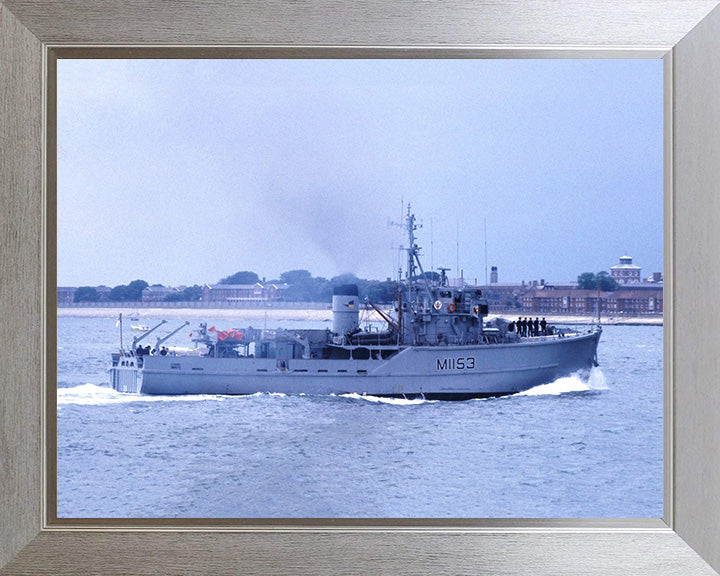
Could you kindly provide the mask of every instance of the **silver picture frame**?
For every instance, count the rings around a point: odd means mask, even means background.
[[[716,182],[720,181],[720,11],[716,0],[625,1],[608,3],[505,0],[444,2],[411,0],[393,3],[377,1],[225,2],[74,0],[37,3],[30,0],[0,0],[0,282],[0,358],[0,574],[152,574],[156,573],[349,574],[591,574],[715,574],[720,565],[720,387],[716,387],[720,342],[713,336],[718,316],[714,291],[720,276],[715,247],[720,244],[720,229],[714,221],[720,205]],[[52,517],[54,474],[53,431],[46,426],[55,404],[45,385],[55,368],[54,349],[48,349],[47,326],[55,306],[52,244],[55,238],[54,171],[53,63],[58,54],[108,58],[128,50],[134,55],[211,57],[219,49],[255,52],[260,57],[517,57],[664,58],[665,208],[665,435],[664,514],[662,519],[564,520],[394,521],[332,520],[305,522],[193,525],[189,521],[62,524]]]

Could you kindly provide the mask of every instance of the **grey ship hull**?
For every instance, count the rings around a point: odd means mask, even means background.
[[[115,374],[114,378],[125,378],[124,391],[166,395],[187,394],[220,394],[243,395],[258,393],[274,393],[320,395],[352,393],[375,396],[423,396],[429,399],[464,399],[516,393],[576,372],[589,369],[596,364],[596,354],[600,330],[566,338],[554,336],[531,338],[516,343],[451,346],[405,347],[387,359],[348,360],[316,359],[293,359],[281,361],[275,359],[247,357],[221,358],[185,356],[150,356],[145,358],[143,368],[134,374]]]

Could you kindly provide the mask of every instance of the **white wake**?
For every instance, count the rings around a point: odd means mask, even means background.
[[[220,401],[224,400],[226,396],[206,395],[159,396],[117,392],[113,388],[91,384],[86,384],[73,387],[57,389],[57,406],[68,405],[98,405],[119,404],[135,402],[199,401],[211,399]]]
[[[516,396],[526,396],[557,395],[574,392],[581,392],[595,390],[607,390],[606,378],[600,368],[592,368],[589,374],[585,377],[580,373],[576,373],[569,376],[560,378],[550,383],[537,386],[514,395]]]
[[[341,394],[340,396],[344,398],[358,399],[374,403],[381,403],[397,405],[411,405],[422,404],[428,402],[434,402],[421,398],[406,399],[404,398],[392,398],[358,394],[358,393]]]

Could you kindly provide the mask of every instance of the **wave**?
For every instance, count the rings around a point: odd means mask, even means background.
[[[415,398],[411,399],[382,397],[368,395],[364,395],[356,393],[349,393],[347,394],[341,394],[340,397],[345,398],[364,400],[373,403],[381,403],[397,405],[414,405],[434,402],[436,401],[427,400],[423,398]]]
[[[208,400],[224,401],[227,396],[211,395],[179,395],[161,396],[126,393],[121,393],[109,387],[92,384],[85,384],[73,387],[57,389],[57,401],[58,407],[65,405],[98,405],[119,404],[137,402],[160,402],[175,401],[190,402]]]
[[[592,368],[590,372],[577,372],[569,376],[560,378],[548,384],[540,385],[514,395],[515,396],[561,395],[567,393],[603,390],[608,389],[605,376],[600,368]]]

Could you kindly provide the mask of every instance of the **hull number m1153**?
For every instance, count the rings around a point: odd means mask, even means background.
[[[438,371],[445,370],[471,370],[475,368],[475,357],[460,357],[458,358],[452,358],[436,359],[436,368]]]

